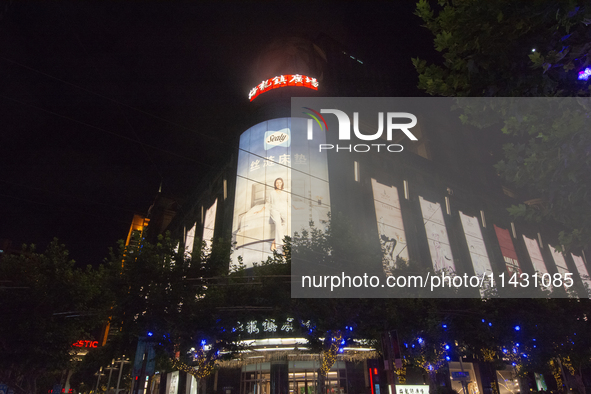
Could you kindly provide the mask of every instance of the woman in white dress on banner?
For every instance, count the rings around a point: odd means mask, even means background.
[[[290,195],[288,191],[284,190],[284,181],[281,177],[275,179],[274,184],[274,189],[267,193],[266,197],[266,201],[269,206],[270,212],[270,218],[275,228],[275,238],[271,246],[271,250],[275,250],[279,247],[283,247],[283,240],[285,236],[288,220],[288,214],[290,207]]]

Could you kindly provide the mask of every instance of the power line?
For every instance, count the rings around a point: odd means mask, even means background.
[[[49,74],[26,65],[4,57],[0,57],[1,59],[19,66],[47,77],[97,96],[121,106],[128,108],[172,125],[210,139],[226,145],[227,142],[213,136],[199,132],[199,131],[163,118],[159,116],[121,102],[93,91]]]
[[[60,117],[96,130],[104,132],[127,140],[133,142],[137,143],[168,154],[206,166],[211,168],[215,167],[210,164],[203,162],[198,161],[192,158],[167,150],[148,144],[142,143],[142,142],[126,136],[119,134],[115,132],[104,129],[70,117],[65,115],[59,114],[53,111],[33,105],[33,104],[23,102],[19,100],[2,95],[0,95],[3,98],[20,104],[26,106],[31,107],[44,112]]]

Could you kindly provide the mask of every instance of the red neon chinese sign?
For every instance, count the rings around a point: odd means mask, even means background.
[[[307,76],[298,74],[282,75],[263,81],[249,92],[249,98],[251,102],[260,94],[268,91],[274,89],[289,86],[297,86],[306,87],[314,90],[318,90],[318,82],[316,78],[311,78]]]
[[[91,348],[97,348],[98,346],[98,341],[84,340],[79,340],[79,341],[73,344],[72,343],[72,347]]]

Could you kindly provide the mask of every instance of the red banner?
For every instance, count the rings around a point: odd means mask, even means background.
[[[507,269],[508,273],[512,274],[515,273],[521,274],[522,272],[520,267],[515,249],[511,239],[511,236],[508,230],[500,228],[494,225],[494,227],[501,250]]]

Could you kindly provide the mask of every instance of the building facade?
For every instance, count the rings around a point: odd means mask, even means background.
[[[333,112],[322,112],[324,97],[381,96],[394,95],[372,69],[327,36],[312,40],[299,37],[276,40],[263,51],[254,68],[252,89],[243,98],[250,101],[252,125],[236,138],[234,151],[224,167],[203,182],[193,196],[186,201],[164,228],[183,241],[186,253],[195,253],[202,239],[210,248],[212,239],[222,238],[233,241],[233,263],[240,256],[247,269],[282,251],[282,238],[306,227],[310,221],[321,227],[328,221],[329,212],[344,212],[368,245],[384,257],[361,270],[384,280],[395,271],[398,261],[413,261],[425,270],[486,278],[490,275],[553,275],[573,274],[572,291],[563,296],[589,297],[588,251],[582,250],[565,254],[556,251],[558,230],[512,222],[506,208],[521,201],[498,178],[493,168],[498,147],[485,131],[474,130],[461,123],[446,99],[400,98],[387,101],[371,98],[354,100],[375,112],[361,112],[356,124],[365,137],[380,129],[380,116],[393,107],[398,114],[413,114],[412,138],[400,128],[392,134],[385,133],[371,142],[345,143],[336,131],[340,126]],[[247,341],[258,356],[243,355],[236,361],[220,363],[220,368],[207,381],[209,391],[226,394],[316,393],[321,360],[317,354],[300,352],[306,341],[297,334],[304,322],[276,321],[261,313],[261,318],[244,323],[240,341]],[[370,394],[409,388],[391,386],[395,382],[379,347],[359,343],[340,352],[327,374],[325,393]],[[453,389],[474,394],[490,392],[495,385],[501,394],[516,393],[519,385],[510,371],[486,371],[476,362],[461,358],[448,360],[446,376],[437,377]],[[170,375],[166,384],[160,376],[152,389],[169,394],[184,384],[188,393],[197,392],[197,383],[192,377],[180,378]],[[294,116],[291,98],[312,97],[300,116]],[[407,382],[419,385],[411,390],[424,390],[424,376],[409,374]],[[344,109],[352,100],[334,101],[353,120],[354,108]],[[482,285],[467,292],[469,297],[486,297]],[[300,297],[317,295],[312,287],[300,291]]]

